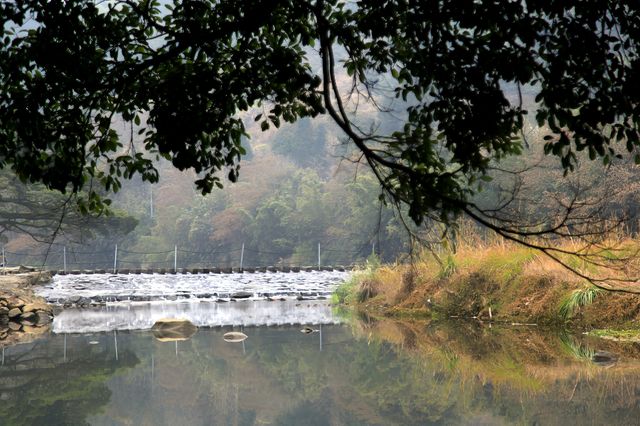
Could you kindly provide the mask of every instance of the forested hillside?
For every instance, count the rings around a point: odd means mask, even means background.
[[[53,268],[63,268],[62,252],[66,250],[67,269],[112,268],[116,243],[119,249],[118,266],[124,268],[173,267],[176,246],[178,254],[178,267],[239,266],[244,244],[243,265],[317,265],[319,249],[322,265],[348,265],[363,261],[374,251],[386,260],[392,260],[407,250],[409,237],[394,211],[379,201],[380,190],[377,182],[366,167],[353,162],[347,146],[337,139],[337,129],[331,128],[328,121],[304,119],[295,124],[262,132],[253,132],[256,138],[246,141],[246,152],[238,183],[226,182],[225,187],[203,197],[193,186],[196,174],[176,171],[166,160],[159,160],[160,182],[154,185],[137,180],[127,181],[121,190],[113,196],[111,209],[115,215],[138,221],[134,229],[117,229],[113,226],[98,234],[93,223],[87,222],[84,234],[59,232],[53,245],[35,241],[26,233],[8,232],[5,237],[5,247],[9,264],[23,263],[42,264],[47,253],[47,264]],[[62,211],[51,211],[51,222],[58,220]],[[75,206],[72,202],[68,209],[72,211]]]
[[[22,184],[5,171],[2,199],[24,197],[21,206],[3,203],[3,241],[8,264],[45,264],[54,269],[63,269],[65,257],[67,269],[113,268],[116,244],[118,248],[117,268],[173,268],[212,267],[264,266],[271,265],[349,265],[363,262],[373,251],[385,261],[392,261],[407,254],[410,248],[409,227],[427,243],[439,242],[445,228],[436,222],[427,222],[419,229],[399,216],[391,204],[381,203],[379,182],[349,144],[339,136],[340,132],[328,118],[320,117],[263,129],[253,118],[259,111],[253,110],[243,119],[251,138],[244,141],[245,154],[237,183],[225,182],[223,187],[204,197],[194,188],[195,173],[177,171],[166,159],[157,160],[161,180],[154,185],[137,179],[126,181],[120,190],[112,196],[111,217],[82,217],[75,202],[67,203],[63,195],[48,192],[41,187]],[[614,159],[607,169],[586,160],[566,180],[556,159],[543,155],[543,130],[530,121],[520,136],[524,155],[504,160],[489,173],[474,201],[485,209],[495,208],[497,218],[516,221],[531,228],[563,218],[569,201],[576,204],[571,209],[578,219],[588,216],[590,225],[597,225],[599,220],[624,219],[627,231],[636,232],[634,217],[637,200],[636,166],[633,161]],[[393,111],[383,112],[364,106],[357,112],[361,125],[394,131],[400,121]],[[121,135],[131,134],[131,143],[124,149],[145,152],[129,124],[121,124]],[[47,200],[58,199],[57,208],[38,209],[30,200]],[[17,211],[31,226],[19,226],[9,220]],[[523,105],[530,108],[534,101],[526,88],[523,93]],[[510,91],[511,102],[518,102],[519,96],[515,89]]]

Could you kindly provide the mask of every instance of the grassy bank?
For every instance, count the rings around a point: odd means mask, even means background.
[[[464,317],[485,320],[570,326],[585,328],[640,327],[640,295],[602,290],[564,268],[540,252],[515,244],[500,242],[461,246],[454,252],[436,254],[425,252],[417,256],[411,264],[380,265],[373,261],[354,273],[351,280],[340,287],[334,296],[335,302],[354,307],[371,315],[411,317]],[[591,273],[598,274],[593,265],[583,265]]]

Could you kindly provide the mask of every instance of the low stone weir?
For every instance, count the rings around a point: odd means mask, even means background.
[[[222,303],[237,300],[293,300],[300,301],[312,299],[321,300],[328,298],[335,287],[349,276],[347,272],[333,271],[317,271],[313,272],[286,273],[278,272],[227,274],[210,273],[175,275],[149,274],[145,273],[125,275],[103,274],[56,275],[51,282],[34,288],[37,293],[51,303],[67,307],[87,307],[95,305],[142,302],[197,300],[215,301]]]
[[[113,270],[97,269],[81,270],[77,269],[69,270],[51,270],[47,272],[53,275],[82,275],[105,274],[123,275],[136,274],[158,274],[162,275],[167,274],[173,275],[178,274],[229,274],[277,272],[289,273],[308,272],[330,272],[332,271],[343,272],[351,270],[352,266],[306,266],[302,267],[298,266],[264,266],[260,267],[233,268],[229,267],[193,268],[180,268],[176,269],[158,268],[157,269],[149,268],[142,269],[138,268],[133,269],[129,268],[120,268]]]

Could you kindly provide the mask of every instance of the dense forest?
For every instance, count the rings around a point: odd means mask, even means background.
[[[6,174],[2,197],[6,199],[10,191],[19,192],[22,199],[31,201],[30,208],[22,208],[25,226],[3,226],[3,241],[8,264],[45,264],[52,268],[62,270],[65,256],[67,269],[112,268],[116,244],[118,248],[118,268],[173,268],[176,252],[178,268],[209,267],[213,266],[238,267],[243,256],[243,266],[291,265],[296,266],[317,265],[319,250],[321,265],[349,265],[363,261],[373,252],[389,261],[408,250],[409,237],[396,211],[380,202],[380,187],[366,167],[351,162],[348,147],[337,139],[337,130],[326,120],[304,120],[259,134],[246,144],[247,154],[237,183],[226,182],[224,187],[204,197],[192,186],[196,174],[176,171],[166,160],[159,160],[160,182],[153,185],[136,179],[125,182],[121,190],[112,196],[111,217],[81,216],[75,202],[68,202],[66,197],[33,185],[25,185]],[[58,207],[40,207],[44,196],[58,200]],[[4,205],[2,215],[7,218],[18,209],[15,205]],[[47,218],[41,227],[35,227],[33,220],[39,214]],[[135,142],[126,149],[137,149]],[[46,206],[56,205],[47,200]],[[130,130],[123,125],[122,132]]]
[[[339,132],[327,119],[303,119],[296,123],[263,132],[255,130],[253,139],[245,141],[246,152],[238,183],[225,182],[224,188],[204,197],[192,186],[196,174],[176,171],[167,161],[160,160],[161,181],[155,185],[137,180],[125,181],[123,188],[112,197],[111,215],[97,217],[77,211],[77,204],[63,195],[45,190],[39,186],[23,184],[6,172],[2,175],[3,219],[1,236],[8,264],[46,265],[53,269],[75,269],[112,269],[116,247],[118,245],[117,268],[172,268],[175,261],[178,268],[228,267],[277,265],[288,266],[324,265],[350,265],[364,262],[373,252],[387,262],[407,255],[411,247],[411,236],[418,236],[426,245],[441,241],[446,227],[431,221],[418,228],[403,218],[393,206],[380,201],[380,188],[374,176],[365,166],[354,161],[350,146],[338,138]],[[565,179],[555,159],[543,156],[542,130],[531,123],[521,139],[526,155],[497,164],[476,199],[486,207],[500,206],[500,214],[531,224],[553,221],[567,208],[567,200],[573,200],[577,215],[590,217],[589,226],[599,223],[593,217],[624,219],[625,231],[636,232],[634,207],[637,203],[636,164],[631,160],[617,160],[605,168],[587,160]],[[384,118],[369,112],[370,121],[379,126]],[[20,204],[7,203],[13,197]],[[127,149],[136,149],[135,140]],[[122,133],[131,130],[123,124]],[[247,127],[256,126],[247,119]]]

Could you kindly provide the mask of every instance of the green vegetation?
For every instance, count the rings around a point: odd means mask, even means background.
[[[284,124],[324,115],[352,145],[343,152],[349,161],[365,163],[373,170],[376,184],[390,204],[405,206],[407,214],[417,225],[435,220],[447,223],[464,214],[500,234],[517,240],[529,236],[527,216],[501,215],[475,198],[492,181],[495,162],[523,154],[530,122],[540,127],[545,153],[557,157],[563,171],[573,170],[579,162],[578,151],[609,166],[622,150],[634,155],[640,143],[637,106],[638,23],[640,8],[633,2],[590,2],[577,9],[573,3],[438,1],[407,6],[405,1],[364,2],[293,0],[239,4],[230,0],[105,3],[70,0],[62,2],[4,2],[0,9],[5,36],[0,40],[0,79],[3,101],[0,105],[0,168],[10,168],[24,181],[39,182],[62,193],[88,191],[80,200],[81,209],[100,213],[106,208],[102,191],[117,192],[128,178],[157,183],[161,158],[177,169],[195,171],[189,178],[203,194],[239,179],[239,160],[250,152],[247,141]],[[310,132],[297,143],[279,140],[275,150],[292,155],[300,165],[316,164],[315,157],[301,157],[300,143],[310,147],[311,156],[323,151],[318,132]],[[265,207],[264,217],[281,213],[277,203]],[[556,223],[535,233],[561,233]]]
[[[48,190],[42,184],[25,184],[19,181],[16,176],[6,170],[0,169],[0,243],[5,244],[9,239],[19,236],[28,236],[33,239],[45,242],[52,242],[55,238],[80,241],[93,239],[107,235],[122,236],[132,231],[137,224],[137,220],[120,210],[113,210],[110,215],[98,215],[80,211],[74,200],[76,196],[65,196],[57,192]]]
[[[376,255],[370,255],[363,268],[353,270],[348,279],[338,286],[332,295],[332,303],[337,304],[342,304],[361,303],[375,296],[375,286],[373,282],[376,278],[376,274],[380,266],[380,260]]]
[[[578,276],[566,273],[563,266],[532,249],[499,240],[485,241],[476,239],[458,241],[455,254],[451,249],[438,252],[425,250],[414,258],[412,263],[381,266],[364,274],[354,274],[351,280],[340,289],[335,301],[376,316],[417,317],[443,318],[452,317],[478,318],[484,321],[548,324],[576,327],[624,326],[636,320],[640,301],[635,294],[608,292],[603,282],[597,287]],[[592,264],[585,265],[594,273],[612,275],[620,272],[603,264],[598,269]],[[616,244],[621,252],[629,251],[636,243],[629,239]],[[620,254],[609,256],[616,263]],[[628,262],[628,268],[635,268],[635,264]]]
[[[596,297],[603,292],[603,290],[594,286],[590,285],[583,288],[574,290],[573,290],[567,298],[562,301],[559,309],[559,313],[562,318],[567,319],[572,316],[575,311],[582,307],[592,304]]]
[[[178,246],[178,267],[239,266],[241,246],[245,245],[244,266],[291,265],[299,266],[316,265],[318,261],[318,244],[321,243],[321,261],[323,265],[348,265],[365,262],[374,247],[377,253],[389,262],[407,249],[408,235],[391,209],[380,205],[378,188],[374,178],[366,172],[355,174],[355,168],[344,167],[331,173],[329,177],[321,177],[326,170],[299,167],[270,151],[279,136],[275,134],[256,153],[253,159],[246,162],[243,175],[237,185],[203,197],[190,189],[187,176],[177,174],[153,187],[134,182],[124,186],[113,200],[113,207],[125,211],[127,215],[138,218],[138,226],[126,233],[112,229],[98,239],[75,239],[58,236],[57,242],[66,245],[68,269],[106,268],[113,264],[114,245],[119,247],[119,265],[123,268],[173,268],[174,247]],[[45,258],[37,254],[47,252],[48,246],[39,246],[15,233],[9,235],[10,263],[41,264]],[[62,247],[55,247],[50,250],[48,264],[55,269],[62,267]],[[32,252],[33,256],[12,254]]]
[[[105,213],[109,196],[119,208],[140,221],[136,231],[123,238],[132,221],[106,229],[108,236],[81,248],[74,237],[59,242],[70,245],[69,266],[87,268],[111,265],[114,244],[119,246],[121,268],[173,267],[174,246],[179,248],[179,267],[239,266],[241,256],[245,266],[361,263],[372,250],[389,262],[409,250],[405,227],[433,246],[443,239],[432,236],[464,215],[510,241],[517,241],[562,261],[562,255],[552,249],[560,237],[593,246],[602,242],[599,236],[623,226],[615,220],[637,210],[634,158],[639,142],[636,86],[639,36],[634,30],[640,8],[620,2],[591,2],[576,11],[574,5],[440,1],[408,7],[404,2],[287,1],[238,5],[233,1],[103,3],[69,0],[52,7],[47,2],[5,3],[1,8],[5,37],[0,40],[0,78],[5,102],[0,103],[0,167],[27,181],[77,197],[79,212]],[[488,259],[472,279],[514,295],[523,260],[492,266]],[[466,270],[455,249],[439,258],[436,281],[453,280]],[[595,255],[565,260],[565,265],[591,274],[598,257],[617,257],[606,249]],[[491,296],[471,310],[502,309],[508,299]],[[378,294],[374,280],[364,280],[360,300]],[[397,278],[402,293],[412,293],[415,279]],[[233,182],[235,188],[206,199],[199,197]],[[34,250],[22,241],[8,243],[14,252]],[[25,255],[15,263],[44,263]],[[61,267],[61,248],[49,263]],[[584,246],[572,246],[573,253],[584,253]],[[601,158],[606,168],[588,161]],[[318,243],[325,249],[317,260]]]

